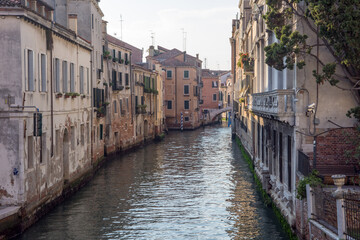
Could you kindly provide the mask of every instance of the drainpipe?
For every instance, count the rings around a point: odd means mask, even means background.
[[[129,76],[130,74],[129,78],[130,84],[130,98],[131,114],[131,122],[133,125],[133,114],[134,116],[133,107],[133,88],[134,90],[133,83],[134,85],[133,81],[133,77],[132,79],[133,74],[132,69],[132,52],[130,52],[130,71]]]
[[[175,67],[174,75],[175,87],[175,104],[174,102],[175,108],[175,124],[179,123],[178,122],[177,115],[178,117],[177,112],[178,114],[177,109],[177,67]]]
[[[55,156],[54,155],[54,112],[53,95],[53,90],[54,92],[53,85],[53,49],[51,46],[50,53],[50,80],[50,93],[51,107],[50,112],[51,110],[51,157]],[[49,33],[52,34],[52,33],[53,32]],[[52,29],[51,30],[52,32]]]
[[[92,166],[93,164],[94,155],[93,144],[94,136],[92,136],[96,133],[93,134],[93,119],[94,115],[93,102],[94,97],[93,94],[94,93],[93,88],[93,56],[94,50],[92,50],[92,54],[90,56],[90,95],[90,108],[91,112],[90,117],[90,130],[89,128],[91,141],[90,144],[91,151],[90,162]]]

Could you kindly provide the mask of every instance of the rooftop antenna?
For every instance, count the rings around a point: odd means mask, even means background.
[[[184,28],[181,28],[183,35],[183,51],[186,51],[186,44],[187,32],[185,32]]]
[[[123,21],[122,15],[120,15],[120,19],[121,29],[121,33],[120,40],[123,40],[123,30],[122,32],[123,28],[122,24],[124,20]]]
[[[152,47],[153,46],[155,46],[155,33],[151,31]]]

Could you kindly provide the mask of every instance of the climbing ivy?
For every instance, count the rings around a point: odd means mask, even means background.
[[[253,175],[256,185],[256,187],[260,194],[266,207],[272,207],[273,210],[282,227],[282,228],[287,234],[290,240],[296,240],[298,239],[296,235],[293,232],[290,226],[276,205],[272,200],[270,197],[262,187],[262,184],[260,180],[255,171],[255,168],[250,156],[245,149],[242,144],[239,138],[237,136],[236,138],[236,142],[241,152],[244,159],[247,163]]]
[[[305,65],[304,56],[314,57],[318,61],[322,69],[318,72],[314,70],[313,73],[314,78],[318,84],[324,84],[324,82],[328,82],[333,86],[346,90],[353,91],[359,104],[360,97],[360,43],[359,39],[360,35],[360,0],[267,0],[268,11],[263,15],[268,28],[273,31],[279,41],[265,47],[266,57],[266,63],[278,70],[282,70],[286,68],[292,69],[296,66],[301,70]],[[310,33],[319,36],[319,43],[310,43],[308,36],[299,32],[294,26],[300,21],[308,27]],[[314,50],[317,47],[325,47],[333,57],[333,60],[326,62],[318,57]],[[360,107],[356,107],[349,110],[350,114],[358,120],[360,120]],[[344,74],[342,75],[335,73],[337,67],[342,69]],[[351,87],[344,87],[343,82],[351,83]],[[344,94],[348,94],[345,90]]]
[[[309,175],[310,176],[305,177],[301,180],[298,183],[296,191],[297,191],[297,195],[296,197],[301,200],[306,198],[307,194],[306,193],[306,186],[308,183],[311,187],[322,186],[322,179],[319,177],[318,176],[319,172],[317,170],[313,170]]]

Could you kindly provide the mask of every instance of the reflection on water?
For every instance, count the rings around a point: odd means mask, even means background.
[[[147,146],[133,153],[123,155],[109,161],[98,173],[94,180],[70,199],[57,208],[22,235],[19,239],[267,239],[287,239],[276,222],[271,211],[263,206],[256,191],[252,176],[237,147],[231,140],[231,132],[229,128],[215,127],[209,127],[191,132],[171,132],[164,142]]]

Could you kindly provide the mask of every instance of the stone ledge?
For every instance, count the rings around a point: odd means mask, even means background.
[[[20,208],[19,206],[11,206],[9,207],[0,207],[0,220],[12,215],[17,214]]]

